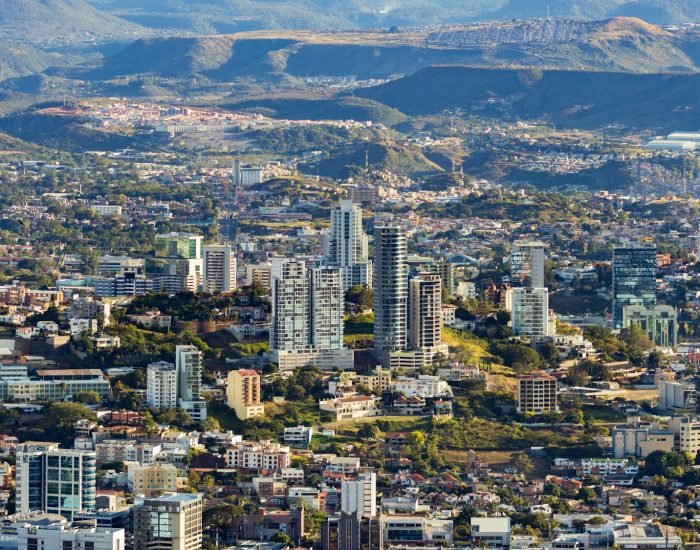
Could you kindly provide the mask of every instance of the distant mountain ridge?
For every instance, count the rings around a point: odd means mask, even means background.
[[[95,42],[132,39],[151,33],[144,28],[97,9],[84,0],[0,0],[0,40],[20,40],[24,42],[49,45],[63,45],[68,43]]]
[[[700,3],[695,0],[400,0],[282,0],[274,2],[262,0],[127,0],[89,0],[94,6],[139,24],[160,29],[177,29],[200,33],[225,33],[270,29],[303,29],[330,30],[400,26],[421,26],[483,20],[544,17],[572,17],[589,20],[603,19],[618,16],[638,17],[656,24],[681,24],[700,20]]]

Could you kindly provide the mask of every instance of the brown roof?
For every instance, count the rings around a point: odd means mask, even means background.
[[[90,376],[101,377],[103,374],[100,369],[42,369],[36,371],[38,376]]]

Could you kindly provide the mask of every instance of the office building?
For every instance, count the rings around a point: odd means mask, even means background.
[[[623,328],[623,314],[625,306],[642,306],[646,308],[654,308],[656,304],[656,283],[657,267],[656,246],[651,243],[639,243],[631,245],[615,246],[613,252],[613,327],[617,329]]]
[[[659,305],[651,307],[646,307],[642,305],[632,305],[623,307],[623,315],[622,328],[628,328],[633,325],[637,325],[644,330],[655,345],[665,348],[675,348],[677,343],[677,335],[678,329],[676,309],[671,306],[665,305]]]
[[[377,516],[377,505],[376,472],[360,472],[356,480],[343,480],[341,484],[341,512],[344,514],[356,514],[361,518],[369,518]]]
[[[375,320],[374,329],[374,347],[375,353],[385,367],[389,365],[389,357],[392,352],[402,351],[406,348],[407,326],[408,291],[407,242],[404,229],[396,226],[380,225],[375,230],[374,303]]]
[[[672,451],[674,447],[674,434],[672,430],[662,427],[655,423],[636,421],[627,424],[616,426],[611,430],[613,458],[619,459],[628,457],[645,458],[650,454],[657,451],[666,452]]]
[[[298,367],[313,364],[325,369],[339,368],[348,369],[353,367],[354,359],[353,351],[343,347],[343,319],[344,301],[340,268],[323,267],[307,269],[306,263],[297,261],[283,261],[279,267],[280,275],[272,280],[272,319],[270,333],[270,343],[273,359],[283,371],[293,370]]]
[[[512,289],[512,322],[513,330],[516,335],[531,337],[544,336],[549,336],[551,331],[550,329],[549,316],[548,289],[544,288],[517,287]]]
[[[261,396],[260,375],[254,370],[245,370],[233,370],[228,373],[227,394],[227,403],[229,407],[233,409],[238,419],[245,420],[259,416],[263,416],[265,413],[264,406],[261,402]]]
[[[46,443],[25,443],[17,448],[16,481],[16,511],[23,513],[39,510],[63,516],[70,521],[76,513],[93,511],[95,507],[96,491],[96,456],[94,452],[59,448],[58,444]]]
[[[545,287],[545,266],[546,246],[543,242],[527,241],[517,241],[513,246],[510,259],[511,283],[513,287],[534,288],[541,288]]]
[[[202,546],[202,517],[203,505],[202,496],[198,494],[180,493],[171,493],[159,497],[136,499],[134,509],[134,550],[200,550]]]
[[[202,359],[202,354],[195,346],[187,345],[176,346],[176,367],[178,378],[178,406],[184,410],[196,421],[204,421],[207,417],[206,403],[201,396],[202,372],[203,368]]]
[[[339,205],[331,211],[331,225],[325,240],[325,257],[328,264],[342,269],[343,291],[345,292],[355,285],[372,286],[372,265],[368,257],[368,238],[362,228],[362,209],[350,200],[341,200]]]
[[[146,398],[149,407],[156,409],[172,409],[178,407],[178,372],[175,364],[164,362],[156,362],[148,365],[147,370],[147,383]]]
[[[209,293],[224,292],[230,292],[236,290],[236,271],[237,267],[236,260],[230,245],[222,244],[214,244],[204,246],[203,251],[203,257],[204,271],[203,275],[204,287],[204,291]]]
[[[342,514],[328,517],[322,526],[321,535],[321,549],[326,550],[381,550],[385,547],[383,537],[381,517],[377,516],[364,518],[355,513],[349,514]]]
[[[518,377],[517,410],[520,413],[527,413],[538,414],[550,412],[558,412],[557,389],[557,379],[544,371],[537,370],[522,376]]]
[[[125,530],[121,528],[90,527],[83,525],[74,525],[64,522],[47,520],[40,522],[33,522],[29,521],[17,527],[17,550],[67,550],[71,549],[98,550],[125,550]]]

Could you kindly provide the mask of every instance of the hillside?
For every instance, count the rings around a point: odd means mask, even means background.
[[[436,65],[465,65],[490,67],[527,66],[642,72],[690,72],[700,70],[700,33],[691,30],[672,33],[634,18],[617,18],[598,22],[582,23],[568,20],[524,22],[447,27],[440,31],[427,33],[416,31],[401,33],[370,32],[356,33],[325,33],[294,31],[263,32],[199,37],[164,37],[138,40],[117,54],[104,58],[98,66],[78,74],[80,78],[105,79],[144,74],[170,78],[201,76],[215,82],[230,82],[242,77],[275,83],[286,80],[319,77],[354,77],[362,80],[391,78]]]
[[[639,74],[579,71],[486,69],[453,66],[427,68],[407,77],[372,88],[354,91],[356,95],[382,103],[409,115],[435,114],[447,109],[460,108],[483,116],[536,118],[549,117],[559,126],[583,128],[595,128],[610,124],[620,124],[635,128],[653,128],[660,132],[682,128],[700,128],[700,97],[697,92],[700,81],[700,74]]]
[[[173,29],[204,33],[226,33],[265,29],[328,29],[371,28],[397,26],[420,26],[480,20],[544,17],[548,15],[592,20],[618,16],[638,17],[658,24],[678,24],[700,19],[700,3],[694,0],[424,0],[403,0],[399,2],[388,0],[284,0],[273,2],[262,0],[245,0],[234,2],[227,0],[89,0],[97,7],[142,25],[160,29]]]
[[[19,40],[37,44],[56,45],[131,39],[149,33],[143,28],[96,9],[84,0],[0,0],[0,39]]]

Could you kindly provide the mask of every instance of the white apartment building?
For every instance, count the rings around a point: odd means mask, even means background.
[[[204,265],[203,284],[205,292],[213,293],[218,292],[230,292],[236,289],[236,280],[237,262],[230,245],[222,244],[212,244],[203,247],[203,261]]]
[[[339,205],[331,211],[331,225],[324,241],[324,255],[330,265],[342,268],[342,277],[343,293],[355,285],[372,286],[372,265],[368,257],[368,238],[362,227],[362,208],[349,200],[341,200]]]
[[[91,204],[91,210],[97,215],[101,217],[118,217],[122,216],[123,210],[122,206],[118,205],[102,204]]]
[[[416,378],[412,378],[400,377],[392,382],[392,391],[402,393],[407,397],[414,397],[414,396],[426,398],[451,397],[453,395],[452,390],[448,383],[438,376],[426,375],[420,375]]]
[[[320,410],[336,413],[336,421],[351,420],[365,417],[381,415],[381,411],[378,398],[372,396],[356,395],[351,396],[324,400],[319,401]]]
[[[177,407],[177,403],[178,375],[176,365],[163,361],[149,364],[147,368],[147,382],[146,399],[149,406],[156,409],[171,409]]]
[[[176,367],[178,375],[178,405],[184,410],[196,421],[201,421],[207,418],[206,402],[201,398],[202,372],[203,368],[202,361],[202,354],[195,346],[187,345],[176,346]]]

